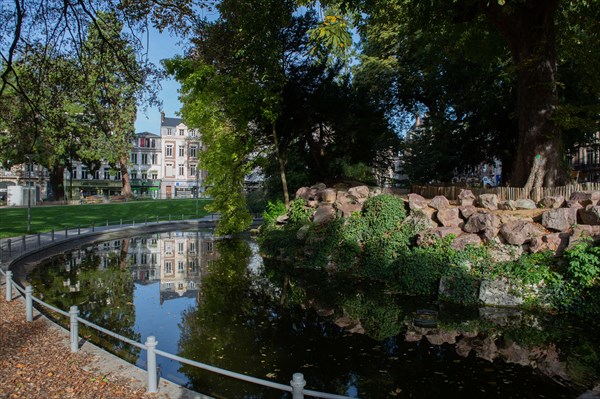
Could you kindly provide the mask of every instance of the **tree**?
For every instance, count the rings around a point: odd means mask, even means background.
[[[511,184],[530,187],[555,184],[566,181],[563,164],[564,142],[561,132],[562,122],[568,118],[556,111],[561,109],[559,102],[561,77],[558,65],[566,63],[557,55],[567,50],[559,46],[558,37],[565,36],[582,38],[597,45],[595,34],[598,28],[589,24],[599,15],[597,2],[547,1],[534,0],[494,1],[466,0],[450,4],[446,2],[418,2],[411,0],[391,2],[363,2],[361,10],[366,16],[361,29],[368,38],[367,51],[379,58],[379,66],[400,76],[391,75],[393,85],[389,86],[388,93],[392,95],[396,106],[402,106],[401,97],[393,91],[412,92],[413,104],[420,103],[425,112],[446,111],[446,120],[460,120],[461,116],[455,114],[457,103],[447,101],[446,95],[453,96],[456,88],[442,86],[445,90],[433,97],[428,90],[436,88],[425,83],[442,79],[457,65],[455,49],[466,49],[471,46],[480,53],[476,69],[468,69],[467,79],[453,81],[470,85],[470,72],[481,73],[500,78],[494,87],[503,99],[510,99],[511,95],[507,88],[514,87],[514,104],[509,108],[503,107],[487,109],[488,118],[501,109],[507,119],[513,111],[517,122],[514,135],[510,130],[500,129],[498,137],[509,143],[516,136],[516,152],[511,169]],[[483,101],[489,100],[491,91],[480,90],[470,93],[475,98],[484,92]],[[424,66],[417,57],[427,54]],[[372,40],[379,35],[390,40]],[[579,58],[586,52],[578,49]],[[449,38],[459,39],[453,45]],[[445,41],[443,48],[435,45]],[[597,79],[585,77],[588,82]],[[442,50],[433,54],[432,49]],[[463,67],[469,67],[469,63],[463,63]],[[408,48],[414,52],[404,52]]]

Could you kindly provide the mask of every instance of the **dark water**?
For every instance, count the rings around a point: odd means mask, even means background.
[[[37,295],[63,309],[78,305],[82,316],[115,332],[143,342],[150,334],[157,337],[159,349],[230,370],[287,384],[295,372],[304,373],[308,389],[367,398],[572,398],[600,384],[600,327],[578,323],[568,318],[500,309],[452,307],[427,299],[394,296],[378,286],[331,276],[319,271],[297,270],[290,265],[263,261],[258,254],[258,245],[249,239],[214,240],[209,232],[173,232],[113,241],[80,249],[43,262],[29,278]],[[162,377],[217,398],[286,398],[282,392],[258,387],[212,374],[159,357]],[[85,336],[141,367],[145,365],[145,352],[84,329]],[[436,310],[436,327],[422,328],[415,325],[415,312],[420,309]]]

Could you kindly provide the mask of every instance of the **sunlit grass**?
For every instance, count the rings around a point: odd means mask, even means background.
[[[190,199],[170,200],[134,201],[125,203],[72,205],[56,206],[37,206],[31,208],[31,233],[43,232],[68,227],[98,225],[105,224],[107,220],[112,224],[123,222],[131,223],[133,219],[137,222],[156,221],[157,215],[160,220],[176,219],[200,217],[207,214],[204,207],[210,200],[200,199],[196,216],[196,199]],[[0,238],[16,236],[25,234],[27,230],[27,208],[1,208],[0,213]]]

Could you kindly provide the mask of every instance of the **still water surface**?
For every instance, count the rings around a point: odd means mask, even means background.
[[[500,309],[452,307],[427,299],[394,296],[375,285],[335,278],[319,271],[296,270],[291,266],[261,259],[258,244],[250,239],[215,240],[210,231],[180,231],[135,237],[83,247],[43,262],[29,277],[36,293],[46,301],[64,309],[77,304],[83,318],[143,343],[150,334],[157,337],[159,349],[230,370],[287,384],[295,372],[303,372],[310,389],[364,398],[572,398],[600,384],[600,328],[559,317]],[[217,398],[283,398],[285,394],[218,376],[159,357],[162,377]],[[85,336],[141,367],[146,366],[145,352],[84,329]],[[420,309],[437,310],[437,326],[426,328],[415,326],[415,312]]]

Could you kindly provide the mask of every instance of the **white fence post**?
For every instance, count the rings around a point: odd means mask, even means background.
[[[32,322],[33,320],[33,302],[32,298],[33,294],[33,289],[31,285],[27,285],[25,289],[26,309],[26,318],[27,322]]]
[[[13,274],[9,269],[6,273],[6,286],[5,284],[6,291],[5,298],[8,303],[12,300],[12,278]]]
[[[145,343],[147,351],[147,370],[148,376],[147,393],[155,393],[158,391],[157,374],[157,366],[155,349],[158,343],[154,336],[148,336]]]
[[[306,384],[306,382],[302,373],[294,373],[293,376],[292,381],[291,379],[290,384],[292,388],[292,398],[295,399],[304,399],[303,389]]]
[[[78,307],[76,306],[71,306],[69,311],[70,319],[70,342],[71,352],[74,353],[78,352],[79,348],[78,326],[78,322],[77,318],[79,314]]]

